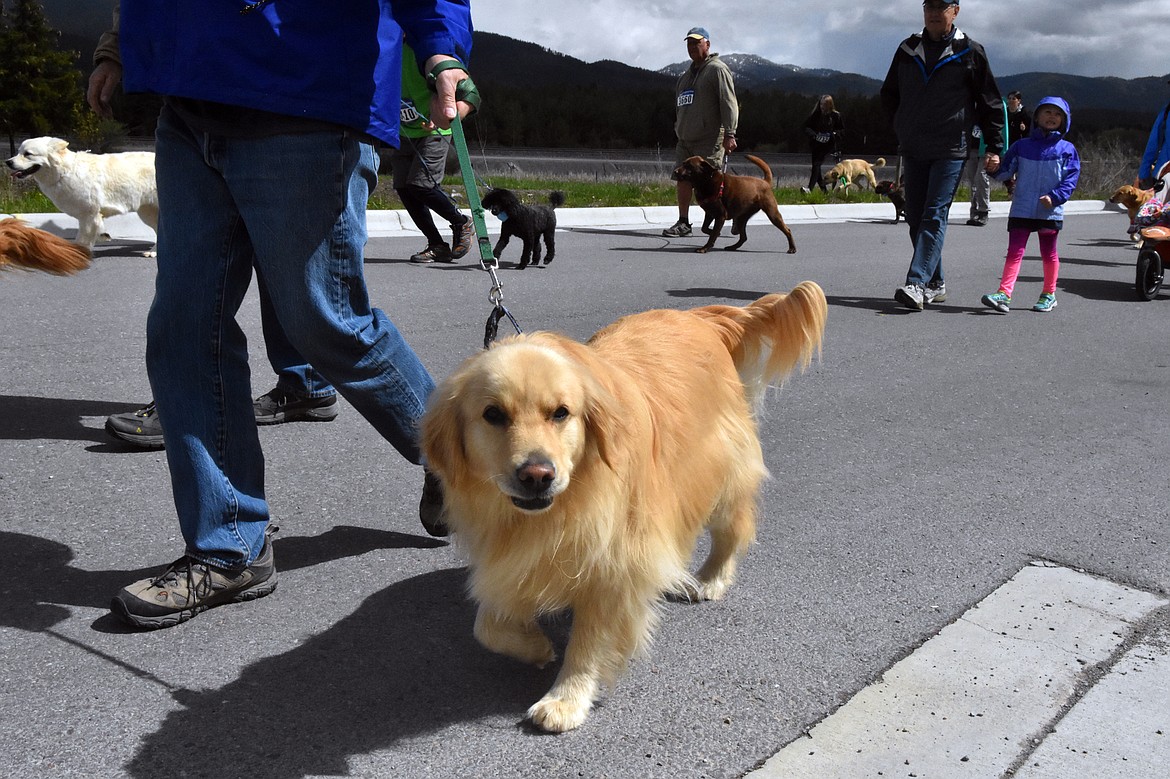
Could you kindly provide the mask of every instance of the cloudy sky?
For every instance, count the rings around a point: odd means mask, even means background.
[[[897,43],[923,26],[921,0],[819,0],[487,0],[471,0],[475,28],[535,43],[589,62],[607,58],[653,70],[687,59],[683,36],[692,25],[708,28],[716,52],[755,54],[778,63],[811,68],[828,68],[883,79]],[[969,0],[961,6],[957,25],[986,47],[995,74],[1008,75],[1034,71],[1129,78],[1170,74],[1170,48],[1164,43],[1170,32],[1170,0]]]

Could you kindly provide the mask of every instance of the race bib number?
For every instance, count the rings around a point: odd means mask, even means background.
[[[694,90],[684,90],[678,94],[677,103],[678,107],[686,106],[692,104],[694,100]]]
[[[424,124],[424,117],[420,114],[412,103],[403,99],[400,103],[400,121],[403,126],[412,126]]]

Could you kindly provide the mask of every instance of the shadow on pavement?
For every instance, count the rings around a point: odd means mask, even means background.
[[[0,415],[0,439],[16,440],[51,439],[89,441],[108,444],[112,439],[100,428],[89,428],[80,423],[82,417],[104,417],[111,414],[133,411],[141,407],[142,403],[122,403],[103,401],[23,396],[0,396],[0,404],[5,410],[5,414]]]
[[[203,777],[246,775],[259,779],[351,775],[350,758],[418,739],[429,743],[443,739],[446,726],[487,716],[505,716],[511,728],[551,684],[556,668],[537,670],[493,654],[478,645],[472,635],[474,608],[465,595],[465,569],[448,569],[416,576],[370,595],[356,611],[289,652],[261,660],[244,669],[239,678],[222,688],[203,691],[177,690],[171,693],[182,708],[169,714],[154,733],[144,738],[134,759],[124,768],[129,776],[145,779],[183,774],[195,766]]]
[[[43,631],[70,617],[68,606],[106,608],[115,593],[132,582],[160,573],[170,560],[155,560],[150,567],[131,570],[88,571],[72,566],[74,552],[60,542],[26,534],[0,531],[0,548],[4,549],[6,565],[0,569],[0,625],[30,631]],[[381,549],[430,548],[446,545],[444,541],[389,531],[349,526],[336,526],[319,536],[274,538],[273,545],[279,571],[296,570]],[[104,632],[125,632],[130,629],[112,617],[102,617],[95,622],[94,629]]]
[[[756,292],[723,288],[691,288],[678,290],[667,290],[667,294],[672,297],[687,298],[723,298],[748,301],[754,301],[770,293],[764,292]]]

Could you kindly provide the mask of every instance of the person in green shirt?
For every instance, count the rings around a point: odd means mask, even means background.
[[[471,218],[462,213],[441,187],[451,140],[451,130],[428,129],[429,124],[424,108],[429,105],[432,95],[409,46],[404,45],[402,64],[402,91],[399,147],[391,154],[392,185],[411,219],[427,240],[427,247],[409,258],[414,263],[451,262],[466,256],[475,238],[474,226]],[[432,211],[448,222],[452,231],[451,245],[443,240],[432,216]]]

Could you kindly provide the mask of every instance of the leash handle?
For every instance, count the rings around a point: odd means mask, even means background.
[[[522,331],[517,321],[509,311],[502,304],[497,303],[489,316],[485,326],[484,342],[484,349],[488,349],[497,336],[499,322],[504,316],[508,319],[514,328],[517,334],[521,334]]]

